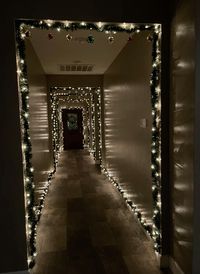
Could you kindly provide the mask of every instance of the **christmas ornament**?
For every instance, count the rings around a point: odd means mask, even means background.
[[[90,43],[94,43],[94,37],[91,35],[89,35],[87,39],[87,42]]]
[[[53,36],[50,32],[48,35],[49,40],[53,39]]]
[[[72,40],[72,37],[69,33],[68,35],[67,33],[66,38],[68,41]]]
[[[133,36],[129,36],[128,40],[129,42],[133,40]]]
[[[31,33],[28,29],[25,33],[25,35],[28,39],[31,35]]]
[[[151,34],[147,36],[147,40],[149,41],[152,41],[153,40],[153,36]]]
[[[111,43],[115,42],[114,41],[114,37],[113,36],[109,36],[108,38],[108,42]]]

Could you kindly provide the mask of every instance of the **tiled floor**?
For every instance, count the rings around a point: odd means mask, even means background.
[[[106,180],[104,176],[100,174],[89,155],[86,151],[78,151],[73,151],[63,152],[60,158],[59,164],[55,179],[52,182],[49,193],[45,201],[45,205],[38,229],[37,243],[38,253],[36,264],[31,273],[34,274],[160,274],[155,255],[153,251],[151,241],[148,239],[119,194],[115,187]]]

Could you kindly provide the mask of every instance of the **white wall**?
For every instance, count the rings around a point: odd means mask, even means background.
[[[26,56],[28,77],[29,87],[30,94],[29,95],[30,115],[30,134],[32,146],[32,164],[34,168],[34,181],[36,186],[35,191],[36,204],[39,204],[39,199],[42,193],[45,183],[47,182],[48,172],[53,169],[53,161],[51,149],[52,145],[49,135],[50,131],[48,115],[48,95],[46,75],[45,74],[38,58],[29,40],[26,40]]]
[[[120,182],[123,189],[129,195],[129,199],[136,204],[147,221],[151,222],[152,216],[152,193],[151,170],[151,130],[152,126],[151,107],[151,101],[150,80],[152,56],[151,57],[152,48],[151,43],[146,39],[149,33],[145,31],[134,35],[133,40],[126,45],[105,73],[104,78],[104,115],[105,123],[104,127],[105,133],[105,164],[110,174]],[[144,118],[146,122],[146,127],[142,127],[141,124]]]

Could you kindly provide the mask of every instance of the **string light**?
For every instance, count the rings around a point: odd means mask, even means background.
[[[85,30],[94,30],[109,33],[125,32],[131,34],[138,33],[143,30],[148,30],[152,31],[152,39],[148,40],[152,43],[152,73],[150,83],[152,98],[152,117],[153,121],[152,132],[152,142],[155,142],[155,149],[152,149],[152,164],[155,168],[152,171],[152,179],[153,209],[153,226],[149,225],[145,220],[136,205],[125,197],[127,203],[135,214],[142,222],[143,226],[152,237],[155,243],[155,248],[159,253],[161,249],[161,238],[160,217],[161,213],[160,209],[161,205],[160,196],[161,164],[160,149],[161,145],[160,140],[160,113],[161,109],[160,98],[160,64],[161,62],[160,53],[161,28],[160,24],[133,24],[125,23],[125,25],[104,23],[93,23],[46,20],[16,20],[17,64],[18,88],[20,96],[22,143],[27,146],[22,147],[23,157],[24,180],[25,196],[26,220],[28,262],[29,268],[33,267],[36,254],[36,247],[35,242],[37,225],[41,211],[44,206],[44,197],[39,206],[35,206],[34,197],[34,183],[33,176],[34,170],[31,163],[32,151],[31,142],[29,134],[29,91],[25,58],[25,39],[29,37],[30,30],[34,28],[41,29],[56,29],[59,33],[61,30],[72,31],[80,29]],[[110,180],[119,190],[124,197],[125,192],[114,179],[111,175],[109,175]],[[99,151],[95,157],[101,158],[102,143],[101,138],[101,133],[97,134],[99,141]],[[55,171],[55,169],[49,172],[46,187],[48,187]],[[54,152],[58,152],[55,158],[55,166],[58,162],[58,153],[59,149],[55,143]],[[99,132],[101,132],[101,119],[99,114],[97,121],[98,121]],[[53,134],[56,141],[59,142],[57,133]],[[108,175],[108,172],[102,166],[102,170]],[[48,191],[44,190],[43,198]],[[95,147],[95,142],[93,139],[92,143]],[[88,98],[89,102],[93,99]],[[57,127],[56,121],[54,121]]]
[[[71,87],[52,87],[50,95],[51,95],[52,116],[51,117],[53,126],[52,129],[53,142],[54,160],[54,165],[55,169],[58,162],[58,157],[62,149],[62,145],[59,138],[60,134],[59,129],[60,128],[57,109],[59,108],[59,102],[60,98],[65,98],[66,103],[81,103],[85,102],[91,110],[90,115],[91,127],[89,131],[91,132],[91,143],[89,139],[88,141],[90,154],[94,157],[94,159],[97,163],[101,163],[102,148],[101,129],[101,93],[100,88],[86,87],[75,87],[77,88]],[[86,139],[85,142],[86,144]]]

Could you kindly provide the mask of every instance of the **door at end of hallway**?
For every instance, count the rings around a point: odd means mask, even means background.
[[[81,109],[63,109],[62,112],[63,132],[63,140],[64,150],[75,149],[83,149],[83,128],[82,124],[83,120],[82,111]]]

